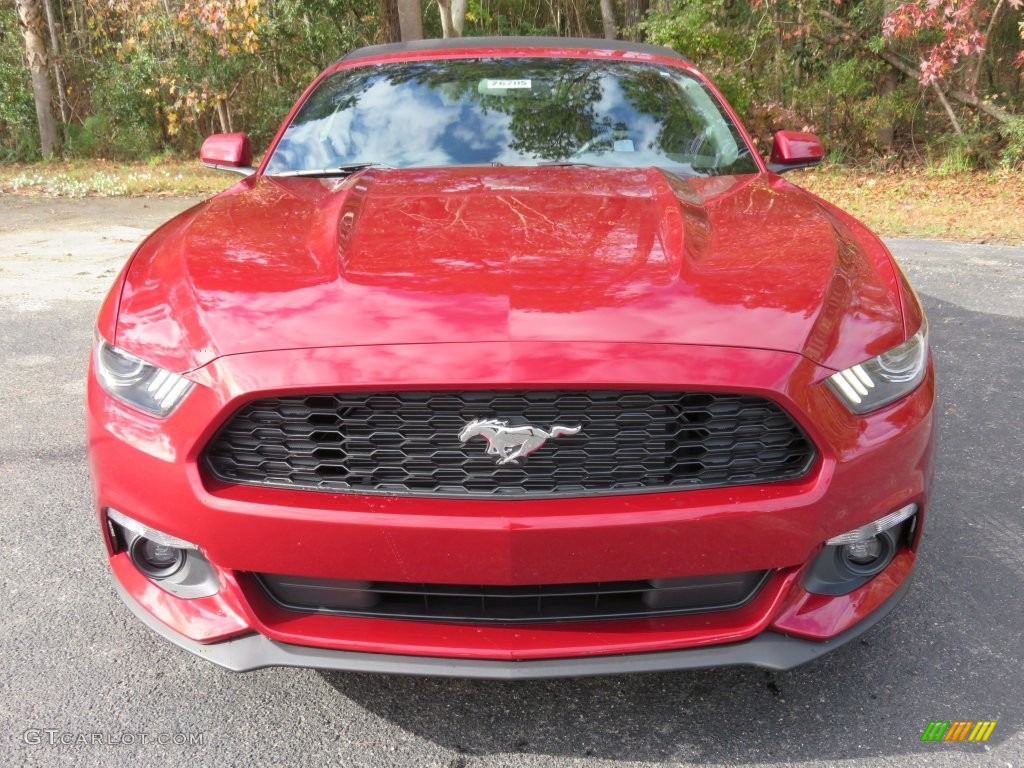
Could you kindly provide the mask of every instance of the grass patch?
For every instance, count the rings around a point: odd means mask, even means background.
[[[8,165],[0,166],[0,192],[28,196],[59,197],[118,197],[133,196],[145,197],[211,195],[224,189],[240,179],[238,175],[206,169],[197,161],[171,160],[150,162],[74,161]]]
[[[963,241],[1024,244],[1024,187],[1019,174],[1009,171],[942,173],[939,169],[892,172],[863,171],[834,165],[790,174],[787,178],[856,216],[882,236],[932,238]],[[163,159],[154,162],[122,163],[103,161],[82,161],[0,166],[0,193],[57,197],[138,196],[208,196],[224,189],[239,180],[237,175],[205,169],[197,160]]]
[[[850,213],[882,236],[944,239],[958,241],[1024,244],[1024,185],[1019,174],[1011,171],[944,173],[937,170],[902,171],[898,173],[867,172],[831,166],[818,169],[791,173],[786,178]]]

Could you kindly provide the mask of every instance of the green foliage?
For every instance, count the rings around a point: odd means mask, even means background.
[[[643,26],[649,41],[673,48],[694,61],[713,79],[716,85],[733,107],[743,115],[750,112],[761,82],[743,63],[750,61],[758,42],[757,24],[750,26],[755,19],[746,4],[714,0],[707,2],[696,0],[677,0],[672,9],[667,13],[652,12]]]
[[[1024,117],[1016,117],[1011,121],[1000,126],[1000,132],[1005,142],[999,157],[1001,166],[1011,170],[1024,170]],[[1021,29],[1024,31],[1024,24]]]
[[[0,9],[0,162],[24,161],[38,159],[38,139],[35,113],[28,72],[23,59],[23,47],[15,10],[5,6]]]
[[[944,136],[941,141],[936,142],[933,148],[933,156],[929,158],[926,169],[931,174],[941,176],[950,176],[957,175],[974,170],[977,166],[970,149],[971,142],[970,137],[953,136]]]
[[[770,145],[772,133],[783,128],[820,132],[831,157],[864,164],[924,161],[935,167],[1002,165],[1019,169],[1024,161],[1024,78],[1024,26],[1020,10],[1004,2],[983,57],[971,53],[944,75],[944,82],[992,101],[1019,118],[999,126],[951,98],[966,137],[950,139],[950,121],[932,92],[882,59],[897,56],[914,69],[922,47],[938,41],[938,29],[919,31],[911,40],[883,35],[884,15],[902,4],[884,0],[658,0],[637,29],[622,31],[624,1],[616,0],[619,33],[635,33],[684,53],[707,73],[740,115],[761,148]],[[248,131],[257,149],[266,145],[299,92],[319,71],[352,48],[381,41],[379,0],[62,0],[54,3],[62,35],[60,65],[67,83],[72,118],[64,128],[66,156],[121,159],[195,153],[205,136],[223,130]],[[468,0],[464,35],[600,35],[600,5],[592,0]],[[7,3],[0,4],[0,163],[38,158],[35,111],[15,10]],[[437,2],[421,0],[425,34],[441,35]],[[972,0],[976,23],[985,24],[998,0]]]
[[[70,155],[88,158],[136,159],[160,152],[164,138],[155,101],[146,92],[157,75],[158,64],[147,50],[135,50],[121,62],[101,60],[92,71],[90,94],[92,114],[68,126],[67,148]]]

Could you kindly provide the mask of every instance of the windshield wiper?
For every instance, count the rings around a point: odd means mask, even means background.
[[[598,167],[593,163],[571,160],[565,160],[561,161],[549,161],[537,163],[537,167],[569,167],[573,166],[594,167]]]
[[[275,177],[343,177],[368,168],[394,169],[395,167],[384,163],[374,162],[361,162],[357,163],[350,163],[328,168],[287,171],[271,174]]]

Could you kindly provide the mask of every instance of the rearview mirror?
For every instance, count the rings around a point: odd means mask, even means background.
[[[824,156],[823,146],[819,138],[813,134],[793,131],[780,131],[775,134],[773,144],[770,161],[768,168],[775,173],[779,173],[820,164]]]
[[[252,166],[253,156],[249,139],[246,133],[213,134],[204,140],[200,153],[200,159],[205,166],[220,170],[227,170],[248,176],[256,171]]]

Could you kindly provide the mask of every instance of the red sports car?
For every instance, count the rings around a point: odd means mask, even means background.
[[[301,97],[256,169],[244,134],[211,136],[201,152],[206,164],[242,171],[243,181],[158,228],[127,262],[100,311],[88,385],[88,440],[96,507],[117,589],[138,618],[183,648],[236,671],[276,665],[472,677],[533,678],[745,664],[781,669],[808,661],[865,631],[898,602],[907,588],[928,506],[934,443],[934,376],[922,306],[884,245],[859,222],[777,175],[822,160],[821,144],[809,134],[780,132],[767,165],[715,87],[687,59],[663,47],[592,40],[479,38],[372,47],[350,53],[325,71]]]

